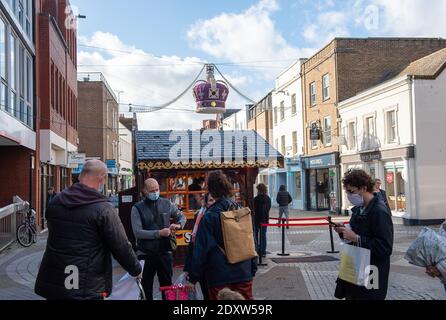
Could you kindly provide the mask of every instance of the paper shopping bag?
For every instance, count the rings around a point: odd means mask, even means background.
[[[370,250],[363,248],[346,244],[343,244],[341,248],[342,252],[339,273],[339,278],[347,282],[360,286],[366,286],[366,281],[369,274],[365,271],[369,271],[368,267],[370,266]]]

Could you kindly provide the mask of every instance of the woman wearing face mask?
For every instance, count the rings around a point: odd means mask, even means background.
[[[372,179],[364,170],[354,170],[346,173],[342,182],[347,194],[349,200],[353,206],[350,224],[351,229],[347,228],[342,225],[337,225],[334,230],[346,241],[353,245],[361,246],[370,250],[371,254],[370,264],[377,267],[378,271],[378,289],[368,289],[364,286],[360,286],[349,283],[338,278],[335,294],[335,297],[339,299],[356,300],[384,300],[387,293],[390,264],[390,258],[393,246],[393,226],[392,219],[384,202],[381,198],[374,195],[374,184]]]
[[[205,214],[207,209],[213,205],[215,201],[210,194],[206,194],[204,197],[201,209],[196,212],[195,217],[195,221],[193,231],[191,235],[191,241],[188,247],[188,252],[185,260],[185,264],[183,270],[187,276],[190,270],[191,260],[193,255],[193,251],[196,237],[200,224],[204,214]],[[203,276],[199,281],[201,290],[203,294],[203,299],[208,301],[208,289],[206,281]]]

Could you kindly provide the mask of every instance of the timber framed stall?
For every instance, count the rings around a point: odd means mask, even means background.
[[[135,246],[135,241],[132,230],[130,216],[132,206],[143,198],[142,191],[144,181],[149,178],[154,178],[159,182],[161,196],[169,199],[181,209],[188,219],[185,229],[177,232],[178,249],[175,253],[175,265],[181,265],[190,239],[190,233],[193,227],[195,211],[199,208],[199,198],[206,193],[205,186],[197,187],[205,179],[208,172],[215,170],[221,170],[228,176],[233,186],[234,200],[243,206],[252,207],[257,176],[260,168],[277,167],[283,167],[283,156],[254,131],[197,131],[135,131],[135,157],[136,187],[121,192],[119,196],[119,214],[129,239]]]

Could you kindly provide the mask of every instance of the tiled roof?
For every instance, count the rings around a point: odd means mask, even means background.
[[[137,131],[135,136],[136,140],[136,151],[137,161],[156,160],[165,161],[170,160],[170,153],[173,147],[183,147],[183,151],[188,149],[191,156],[193,149],[196,154],[197,145],[192,145],[195,138],[198,142],[200,131]],[[264,160],[261,158],[275,158],[283,160],[283,156],[254,131],[204,131],[203,134],[216,134],[217,139],[220,139],[220,154],[222,158],[226,156],[224,149],[226,144],[234,160],[236,153],[239,158],[243,151],[243,158],[255,156],[255,160]],[[200,150],[212,143],[203,136],[200,145]],[[232,143],[225,141],[225,137],[233,136]],[[196,139],[192,133],[198,134],[198,139]],[[177,140],[171,139],[171,135],[174,137],[178,137]],[[179,136],[184,136],[184,139],[180,140]],[[262,148],[264,156],[259,156],[262,152]],[[243,138],[243,144],[240,143]]]
[[[418,78],[422,78],[435,79],[443,70],[446,66],[446,48],[444,48],[420,59],[413,62],[406,67],[398,76],[412,75]]]

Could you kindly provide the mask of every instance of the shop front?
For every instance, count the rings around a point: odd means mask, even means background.
[[[394,149],[360,153],[341,156],[342,170],[343,174],[349,170],[356,169],[361,169],[367,172],[374,179],[379,179],[383,182],[381,188],[386,191],[388,202],[394,216],[402,217],[410,211],[409,199],[412,197],[409,195],[410,186],[414,184],[414,174],[412,174],[410,168],[414,167],[414,147],[405,147]],[[346,195],[343,191],[343,197],[345,205],[344,209],[348,209],[350,204],[346,199]]]
[[[312,211],[328,211],[339,214],[341,212],[340,181],[340,174],[339,157],[338,153],[330,153],[332,154],[321,155],[310,157],[305,157],[303,161],[305,171],[306,191],[306,209]]]

